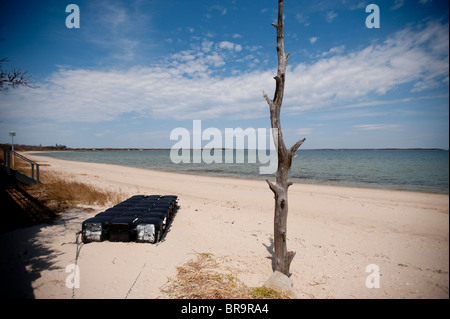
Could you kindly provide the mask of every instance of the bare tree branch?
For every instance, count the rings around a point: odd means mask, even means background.
[[[273,104],[273,100],[270,99],[267,94],[263,91],[263,95],[269,105],[270,108],[272,108]]]
[[[36,88],[32,86],[31,76],[27,75],[27,72],[19,69],[14,69],[10,71],[7,71],[2,68],[2,63],[8,61],[7,57],[0,59],[0,92],[4,94],[11,88],[15,88],[21,86],[25,86],[31,88]]]
[[[267,179],[266,180],[267,184],[268,182],[269,187],[273,192],[276,196],[281,192],[282,192],[282,188],[275,184],[274,184]]]
[[[294,156],[296,152],[306,140],[307,139],[303,139],[299,141],[291,147],[289,153],[290,151],[291,156]]]

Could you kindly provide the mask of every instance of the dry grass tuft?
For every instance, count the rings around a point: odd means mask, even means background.
[[[171,298],[178,299],[284,299],[288,298],[286,295],[264,287],[252,288],[248,287],[235,276],[231,273],[228,267],[224,268],[224,258],[217,259],[213,254],[207,253],[197,253],[197,260],[191,260],[181,266],[177,267],[177,277],[168,281],[168,286],[161,290]]]
[[[31,191],[42,201],[44,201],[46,205],[54,209],[63,209],[75,206],[79,204],[105,206],[109,204],[114,205],[121,202],[126,196],[121,192],[99,189],[92,185],[86,184],[78,181],[66,174],[55,173],[42,170],[40,178],[42,184],[31,187]]]

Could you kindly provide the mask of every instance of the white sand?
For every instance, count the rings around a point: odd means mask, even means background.
[[[288,249],[298,252],[291,265],[292,279],[297,296],[304,298],[449,298],[449,195],[311,185],[294,184],[289,191]],[[195,257],[195,252],[208,252],[220,257],[225,256],[236,270],[237,277],[249,286],[262,286],[272,273],[273,194],[264,181],[199,176],[170,173],[112,165],[74,162],[35,156],[37,162],[51,165],[40,169],[71,174],[81,181],[93,184],[103,189],[118,190],[130,196],[138,194],[172,194],[180,196],[180,208],[163,242],[157,245],[129,243],[90,243],[82,246],[78,262],[80,273],[80,288],[75,289],[75,298],[138,298],[167,298],[160,290],[176,272],[176,267]],[[11,292],[27,285],[34,298],[72,298],[72,289],[66,288],[66,266],[74,262],[76,249],[74,242],[76,232],[81,230],[81,222],[108,207],[94,207],[94,212],[78,209],[70,210],[54,225],[40,225],[3,234],[0,239],[9,248],[2,256],[1,271],[11,271],[11,279],[22,276],[23,280],[12,280]],[[366,266],[376,264],[380,270],[380,289],[366,288]]]

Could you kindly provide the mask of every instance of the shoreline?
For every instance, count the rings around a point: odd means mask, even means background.
[[[288,249],[298,252],[291,265],[293,287],[300,298],[449,298],[449,195],[305,184],[295,184],[289,189]],[[118,190],[129,196],[140,194],[173,194],[179,196],[181,206],[163,242],[156,245],[102,242],[83,245],[78,259],[81,275],[81,287],[75,290],[75,298],[124,298],[138,274],[143,272],[130,293],[130,298],[167,298],[160,290],[176,273],[176,267],[195,257],[195,253],[210,253],[227,259],[239,279],[251,287],[262,286],[272,273],[273,243],[273,194],[264,181],[170,173],[118,165],[79,162],[36,156],[34,160],[47,165],[41,169],[64,174],[78,181],[104,189]],[[3,234],[0,239],[3,244],[1,271],[14,277],[25,274],[29,280],[29,288],[35,298],[71,298],[72,290],[65,286],[66,266],[74,262],[76,247],[73,236],[81,229],[82,221],[107,208],[94,206],[68,210],[55,225],[40,225]],[[366,288],[366,267],[373,264],[379,265],[381,276],[379,289]]]
[[[393,191],[432,194],[449,195],[449,190],[437,189],[428,190],[424,189],[418,190],[411,186],[410,189],[403,187],[394,187],[390,184],[376,184],[380,186],[375,186],[370,183],[345,182],[333,184],[334,183],[320,182],[315,182],[299,181],[295,178],[291,178],[295,184],[330,187],[338,187],[377,190]],[[256,177],[250,177],[251,175],[247,176],[233,175],[228,176],[215,173],[210,173],[206,171],[179,171],[167,169],[158,169],[121,164],[107,163],[98,163],[86,161],[82,161],[60,158],[53,158],[66,161],[88,163],[97,164],[114,165],[132,168],[136,168],[159,172],[163,172],[171,174],[177,174],[197,176],[205,176],[221,178],[227,178],[243,180],[260,181],[264,182],[267,178],[274,180],[276,176]],[[25,151],[24,154],[31,156],[34,154],[51,153],[70,152],[72,151]],[[401,151],[404,149],[386,149],[387,151],[397,150]],[[434,149],[423,149],[427,151],[434,151]],[[38,158],[42,158],[46,156],[38,155]],[[34,161],[39,162],[36,157]],[[380,151],[384,151],[385,149],[379,149]],[[152,151],[161,151],[159,150],[149,150]],[[446,150],[437,150],[441,152]],[[336,151],[340,151],[337,148]]]

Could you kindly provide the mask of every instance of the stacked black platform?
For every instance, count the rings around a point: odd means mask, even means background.
[[[103,212],[98,214],[94,217],[86,220],[82,223],[82,239],[83,243],[108,241],[115,242],[128,242],[133,241],[145,243],[157,243],[162,237],[178,208],[178,197],[173,195],[152,195],[148,196],[142,195],[136,195],[117,205]]]

